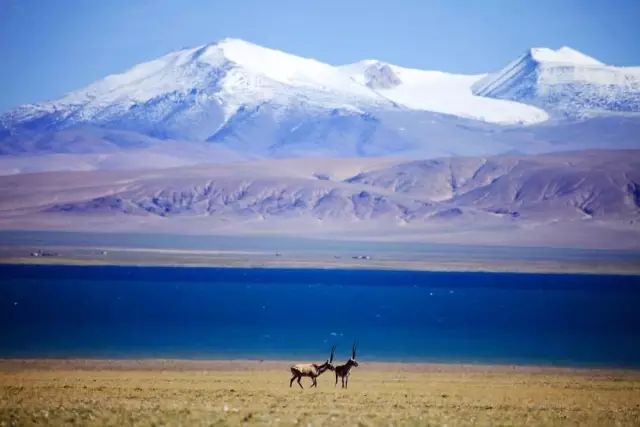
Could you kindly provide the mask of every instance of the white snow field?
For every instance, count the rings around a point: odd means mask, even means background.
[[[492,123],[507,124],[531,124],[545,121],[549,117],[543,110],[520,103],[505,101],[499,102],[495,99],[473,95],[471,87],[485,75],[464,75],[433,71],[405,68],[372,60],[366,60],[357,63],[340,67],[355,81],[370,88],[378,94],[396,104],[410,109],[435,112]]]

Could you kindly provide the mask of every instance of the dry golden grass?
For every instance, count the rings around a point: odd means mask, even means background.
[[[85,362],[30,362],[0,361],[0,422],[5,425],[239,425],[429,425],[640,425],[640,373],[632,371],[604,371],[448,365],[363,364],[354,370],[348,390],[334,389],[332,372],[320,377],[318,389],[308,389],[309,379],[304,379],[305,390],[288,387],[289,376],[286,362]]]

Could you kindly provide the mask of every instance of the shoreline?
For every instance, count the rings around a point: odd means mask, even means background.
[[[442,243],[426,241],[383,241],[327,239],[281,235],[195,235],[183,234],[78,232],[66,231],[0,231],[0,264],[83,265],[99,265],[156,267],[334,269],[352,269],[451,272],[547,273],[640,275],[640,249],[617,249],[570,247],[516,246]]]
[[[635,259],[618,261],[585,259],[564,260],[544,259],[492,259],[491,256],[459,258],[447,253],[422,255],[408,254],[404,260],[396,254],[373,255],[367,259],[358,257],[363,255],[314,253],[302,251],[294,253],[280,253],[267,251],[217,250],[186,250],[130,248],[45,246],[48,255],[32,256],[42,248],[34,247],[0,247],[0,265],[43,265],[88,266],[151,267],[207,268],[256,268],[279,269],[340,269],[451,272],[521,273],[538,274],[583,274],[640,275],[640,260]]]
[[[171,358],[139,357],[129,358],[55,357],[0,357],[0,372],[27,370],[76,370],[91,371],[104,370],[125,371],[129,370],[156,371],[267,371],[277,370],[287,371],[291,365],[303,362],[311,362],[306,358],[300,359],[219,358]],[[575,374],[606,375],[613,374],[637,376],[640,380],[640,367],[565,365],[503,363],[467,362],[435,362],[371,361],[360,361],[361,366],[372,372],[463,373]]]

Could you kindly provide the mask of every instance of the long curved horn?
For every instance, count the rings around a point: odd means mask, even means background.
[[[352,357],[355,361],[356,355],[356,342],[353,343],[352,352]]]
[[[329,363],[332,363],[334,359],[336,346],[334,344],[331,351],[331,353]]]

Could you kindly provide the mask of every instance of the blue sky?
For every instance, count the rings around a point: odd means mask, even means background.
[[[175,49],[207,43],[226,37],[241,38],[255,43],[336,64],[353,62],[361,59],[374,58],[406,66],[464,73],[478,73],[496,70],[532,46],[558,47],[568,45],[612,65],[640,65],[640,0],[485,0],[481,1],[443,0],[368,0],[217,0],[0,0],[0,112],[19,104],[55,98],[111,73],[123,71],[136,63],[156,57]]]

